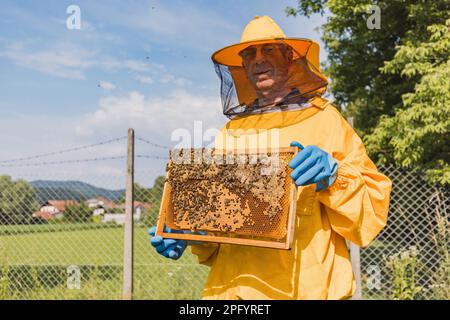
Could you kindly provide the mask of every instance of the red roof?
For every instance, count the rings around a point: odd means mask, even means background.
[[[55,215],[52,214],[48,212],[38,211],[34,213],[33,212],[33,216],[37,218],[41,218],[47,220],[49,220],[55,218]]]
[[[78,203],[77,201],[73,200],[47,200],[48,204],[55,207],[61,212],[63,212],[68,205],[77,205]]]
[[[112,201],[102,196],[100,196],[96,197],[97,200],[102,201],[103,201],[104,205],[105,206],[109,208],[115,208],[115,203]]]
[[[143,207],[144,209],[148,209],[152,207],[152,204],[144,202],[136,201],[135,200],[134,205],[135,209],[137,207]]]

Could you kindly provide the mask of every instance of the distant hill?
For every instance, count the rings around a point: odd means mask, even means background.
[[[49,200],[66,200],[70,199],[80,201],[99,196],[104,197],[112,201],[117,201],[122,196],[125,191],[124,189],[120,190],[112,190],[96,187],[87,183],[79,181],[61,181],[41,180],[31,181],[30,183],[34,190],[39,203],[43,203]]]

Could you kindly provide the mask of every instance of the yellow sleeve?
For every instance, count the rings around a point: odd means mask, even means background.
[[[334,183],[326,190],[319,192],[318,198],[325,208],[333,230],[348,240],[360,246],[367,246],[378,234],[386,224],[388,214],[390,195],[392,184],[389,178],[379,172],[368,156],[362,141],[353,129],[334,107],[329,107],[327,111],[331,114],[330,124],[332,141],[327,147],[338,163],[337,177]]]
[[[191,250],[191,252],[198,257],[198,262],[201,264],[208,265],[206,266],[211,266],[213,262],[214,261],[220,245],[216,243],[211,243],[206,242],[202,243],[190,244]]]

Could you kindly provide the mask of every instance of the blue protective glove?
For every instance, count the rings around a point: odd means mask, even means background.
[[[293,169],[291,176],[297,186],[304,186],[316,183],[316,191],[321,191],[326,189],[336,180],[338,165],[335,159],[328,153],[316,146],[307,146],[305,149],[298,141],[294,141],[289,145],[299,147],[302,151],[298,152],[289,163],[289,166]]]
[[[176,260],[180,258],[188,244],[186,240],[166,239],[159,236],[155,236],[156,228],[154,225],[148,232],[151,237],[150,240],[151,245],[155,248],[158,253],[164,257]],[[183,231],[167,229],[164,225],[164,232],[169,233],[184,233]]]

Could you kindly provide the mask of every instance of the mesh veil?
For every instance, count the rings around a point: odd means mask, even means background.
[[[262,113],[289,110],[293,108],[300,108],[306,106],[309,99],[318,95],[322,95],[325,90],[328,83],[326,79],[307,59],[305,54],[301,55],[288,45],[279,39],[276,43],[282,43],[288,47],[293,51],[293,59],[289,69],[287,85],[291,91],[285,98],[274,106],[266,106],[258,104],[257,94],[247,77],[245,70],[243,66],[229,66],[221,64],[213,60],[216,72],[221,82],[220,90],[223,114],[230,118],[258,113]]]

